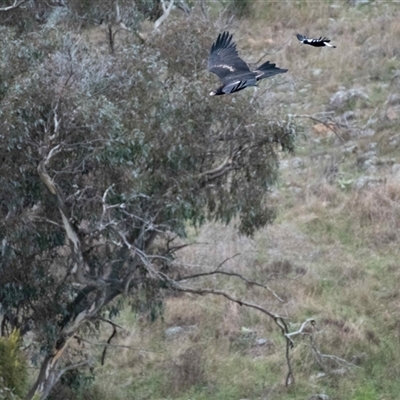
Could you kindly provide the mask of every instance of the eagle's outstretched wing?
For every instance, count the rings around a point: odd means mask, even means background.
[[[288,71],[288,69],[283,69],[276,67],[276,64],[272,63],[271,64],[269,60],[258,67],[252,72],[256,72],[256,79],[259,80],[271,77],[278,74],[284,73]]]
[[[217,39],[212,45],[208,61],[208,70],[214,73],[224,82],[232,74],[251,72],[246,64],[238,55],[236,48],[236,44],[232,42],[232,36],[229,32],[225,32],[218,35]]]

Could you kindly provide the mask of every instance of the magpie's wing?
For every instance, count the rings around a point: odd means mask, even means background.
[[[236,44],[232,40],[232,36],[229,32],[225,32],[218,35],[217,40],[212,45],[208,61],[208,70],[214,73],[224,82],[230,75],[242,72],[250,72],[249,68],[245,62],[239,57],[236,48]]]
[[[317,39],[312,39],[311,42],[314,43],[322,43],[326,42],[328,43],[331,41],[328,38],[324,37],[325,38],[321,37]]]
[[[302,34],[298,34],[296,35],[299,41],[307,40],[308,39],[307,36],[301,35]]]

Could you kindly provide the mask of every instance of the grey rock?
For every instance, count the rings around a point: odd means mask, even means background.
[[[256,342],[255,340],[256,345],[261,346],[262,346],[268,343],[269,342],[268,339],[264,338],[258,338],[260,339],[256,339]]]
[[[329,109],[334,110],[340,109],[348,106],[348,103],[353,100],[361,100],[368,103],[369,97],[365,91],[361,89],[350,89],[348,90],[340,90],[331,96],[328,107]]]
[[[179,326],[174,326],[176,327],[171,327],[167,329],[166,328],[165,335],[168,338],[172,338],[181,334],[185,332],[185,330],[183,327]]]
[[[364,129],[360,131],[359,136],[360,137],[371,137],[371,136],[375,135],[375,130],[374,130],[370,128],[366,129]]]
[[[396,105],[400,104],[400,94],[394,93],[395,94],[391,94],[388,99],[388,104],[392,105]]]
[[[378,144],[377,142],[371,142],[370,144],[369,142],[368,149],[368,150],[373,151],[375,151],[376,152]]]
[[[377,186],[382,183],[382,179],[373,177],[371,176],[365,176],[358,178],[353,184],[353,189],[358,190],[359,190],[367,188],[371,188]]]
[[[394,175],[398,175],[400,171],[400,164],[396,163],[394,163],[391,167],[391,173]]]
[[[352,144],[350,145],[345,147],[342,151],[342,152],[346,154],[357,153],[358,149],[358,146],[354,144]]]
[[[389,137],[388,144],[392,147],[397,147],[400,143],[400,135],[395,135],[390,138]]]
[[[330,399],[328,395],[324,394],[316,394],[311,396],[307,399],[310,400],[328,400]]]
[[[377,160],[377,165],[383,167],[390,166],[390,167],[396,163],[396,159],[394,158],[381,158]]]
[[[284,170],[288,168],[289,166],[289,160],[285,159],[286,160],[280,160],[279,163],[279,168],[282,170]]]
[[[341,116],[341,118],[346,124],[349,121],[356,119],[356,113],[354,111],[348,110]]]
[[[376,171],[376,167],[378,163],[378,158],[373,154],[375,153],[370,154],[370,153],[371,152],[367,153],[362,157],[360,157],[357,161],[358,164],[363,171]]]
[[[197,326],[195,325],[189,325],[185,326],[177,326],[171,327],[165,330],[165,336],[167,339],[171,339],[175,337],[179,336],[183,334],[192,332],[197,329]]]
[[[302,168],[304,166],[304,162],[302,158],[298,157],[296,157],[292,159],[291,163],[292,167],[298,169],[298,168]]]
[[[363,154],[361,158],[364,158],[362,159],[366,160],[374,158],[376,159],[376,151],[372,150],[369,151]]]

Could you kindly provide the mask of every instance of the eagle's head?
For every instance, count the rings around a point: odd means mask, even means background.
[[[212,96],[214,96],[218,93],[216,92],[218,91],[215,90],[211,91],[209,95]]]

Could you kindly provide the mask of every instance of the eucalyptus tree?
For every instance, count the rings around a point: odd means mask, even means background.
[[[2,335],[17,327],[23,336],[30,331],[35,343],[32,354],[40,363],[40,372],[27,397],[46,398],[55,384],[65,372],[88,364],[90,360],[78,357],[68,350],[76,334],[84,335],[84,328],[90,323],[109,320],[121,305],[119,298],[135,299],[135,305],[155,310],[161,289],[178,289],[169,263],[177,249],[171,244],[176,237],[184,238],[187,227],[212,220],[225,222],[236,221],[239,231],[248,235],[273,220],[274,210],[269,206],[268,193],[277,176],[277,149],[292,150],[295,127],[285,116],[269,116],[260,99],[242,93],[225,99],[207,97],[211,79],[205,70],[209,47],[217,30],[208,23],[195,18],[164,27],[163,35],[156,34],[143,45],[132,40],[118,46],[113,55],[85,40],[79,33],[44,29],[34,34],[21,35],[9,28],[0,28],[3,39],[0,67],[0,294]]]

